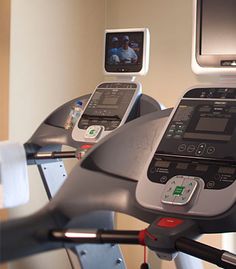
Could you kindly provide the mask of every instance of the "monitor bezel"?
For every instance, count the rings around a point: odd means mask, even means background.
[[[104,37],[104,45],[103,62],[103,66],[104,74],[106,75],[110,75],[126,77],[141,75],[146,75],[148,71],[149,65],[150,44],[150,34],[148,28],[130,28],[126,29],[109,29],[105,30]],[[123,68],[117,68],[117,70],[107,70],[106,65],[106,45],[107,41],[106,40],[107,34],[125,33],[129,34],[130,33],[134,33],[136,32],[142,32],[143,34],[143,46],[142,61],[141,59],[142,64],[141,68],[137,71],[133,71],[132,68],[127,67],[122,69]]]
[[[202,41],[201,43],[202,35],[202,4],[203,0],[197,0],[196,13],[196,60],[198,64],[202,67],[224,68],[235,68],[235,72],[236,70],[236,53],[234,54],[217,54],[211,55],[203,54],[201,53],[201,49]]]

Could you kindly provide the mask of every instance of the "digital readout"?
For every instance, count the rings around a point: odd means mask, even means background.
[[[219,132],[224,132],[226,126],[228,121],[228,119],[222,118],[217,118],[203,117],[201,118],[200,118],[196,127],[196,130],[198,131],[202,131]]]
[[[159,160],[155,162],[155,166],[161,168],[168,168],[170,166],[170,162],[169,161],[165,161]]]
[[[218,171],[218,173],[223,174],[234,174],[236,170],[236,168],[230,167],[220,167]]]

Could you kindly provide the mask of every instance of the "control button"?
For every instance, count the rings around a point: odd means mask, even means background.
[[[209,181],[207,184],[207,188],[213,188],[215,186],[215,182],[213,181]]]
[[[171,186],[167,191],[168,193],[172,191],[173,189]]]
[[[172,134],[167,134],[167,138],[171,138],[172,136]]]
[[[92,125],[88,127],[85,133],[84,138],[87,140],[92,141],[96,141],[100,135],[102,131],[104,128],[103,126],[97,125]]]
[[[168,195],[168,193],[164,193],[162,196],[161,202],[165,204],[167,204],[172,205],[173,203],[173,197],[170,192]]]
[[[87,150],[91,148],[92,147],[94,146],[91,144],[84,144],[79,148],[82,149],[86,149]]]
[[[219,174],[215,174],[214,178],[215,180],[219,180],[223,177]]]
[[[183,194],[185,187],[183,186],[176,186],[174,191],[173,194],[175,196],[179,196]]]
[[[174,193],[172,194],[175,194],[176,192],[175,198],[173,201],[173,205],[178,205],[182,206],[187,204],[188,203],[189,203],[193,196],[194,192],[195,192],[198,185],[198,182],[192,177],[183,176],[184,180],[181,186],[181,188],[176,189]]]
[[[165,194],[164,197],[166,199],[170,198],[170,194],[168,195],[169,194]]]
[[[173,228],[183,223],[183,220],[179,219],[166,217],[167,218],[162,218],[158,221],[157,226],[167,228]]]
[[[156,173],[156,167],[152,167],[150,170],[151,175],[152,174]]]
[[[175,137],[173,138],[177,139],[181,139],[181,135],[177,134],[173,136]]]
[[[190,152],[188,153],[194,152],[196,148],[195,145],[189,145],[187,148],[187,152]]]
[[[182,144],[178,146],[178,151],[182,152],[185,151],[187,146],[185,145],[187,144]]]
[[[187,188],[189,189],[185,189],[187,190],[185,191],[187,194],[191,192],[191,188]]]
[[[177,125],[177,129],[182,130],[183,130],[185,126],[183,125]]]
[[[160,182],[163,183],[167,182],[168,179],[167,176],[163,176],[160,178]]]
[[[199,144],[197,149],[195,153],[196,156],[200,156],[203,155],[206,147],[206,144],[204,143],[200,143],[202,144]]]
[[[188,196],[181,196],[181,200],[183,204],[187,202],[188,200]]]
[[[206,144],[204,143],[200,143],[202,144],[199,144],[198,148],[200,149],[204,149],[206,146]]]
[[[213,154],[215,151],[215,147],[211,146],[207,148],[207,154]]]

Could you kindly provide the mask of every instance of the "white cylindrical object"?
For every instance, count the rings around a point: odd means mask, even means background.
[[[19,143],[6,141],[2,141],[0,144],[0,208],[5,208],[18,206],[27,203],[29,199],[29,187],[27,167],[27,163],[25,150],[23,145]]]

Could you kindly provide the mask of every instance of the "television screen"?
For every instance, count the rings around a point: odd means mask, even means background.
[[[211,55],[215,55],[217,54],[222,55],[227,55],[236,54],[236,0],[202,0],[202,8],[201,35],[201,54]]]
[[[222,69],[227,67],[236,68],[236,0],[196,0],[197,4],[196,22],[195,37],[196,35],[195,54],[192,56],[196,57],[197,64],[201,67],[207,67],[220,68]],[[231,69],[230,73],[231,72],[236,72]]]
[[[108,72],[127,73],[132,72],[140,72],[143,66],[144,32],[140,30],[140,32],[106,32],[105,51],[105,70]]]

